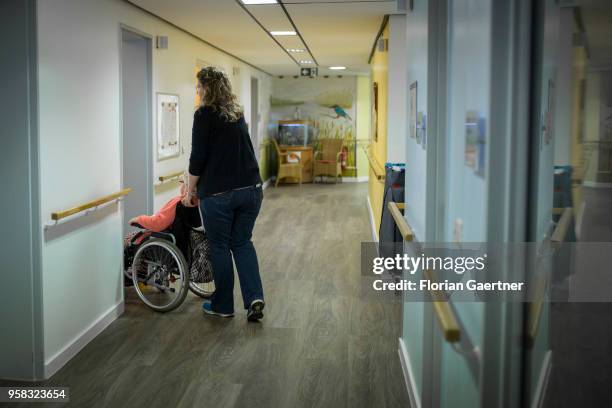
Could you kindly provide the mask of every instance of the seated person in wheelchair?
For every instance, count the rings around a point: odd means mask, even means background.
[[[186,190],[184,180],[184,176],[179,180],[180,186],[180,193],[171,199],[158,211],[152,215],[139,215],[129,220],[129,225],[134,226],[152,232],[166,232],[173,233],[172,230],[178,227],[175,222],[175,219],[179,218],[193,228],[201,228],[201,220],[197,207],[193,208],[189,208],[182,205],[181,200],[186,194]],[[124,249],[132,240],[136,235],[140,236],[132,243],[138,244],[150,234],[143,234],[142,231],[138,231],[127,234],[124,240]]]
[[[153,234],[173,241],[190,263],[192,255],[198,256],[190,249],[195,249],[202,240],[202,223],[198,207],[185,207],[180,201],[186,194],[184,179],[179,179],[180,187],[180,193],[168,201],[159,211],[152,215],[141,215],[133,218],[128,222],[132,226],[140,228],[142,230],[129,233],[124,237],[124,259],[129,261],[139,246]],[[125,284],[131,286],[131,280],[126,279]],[[131,262],[125,262],[126,266]]]
[[[176,208],[186,194],[186,189],[183,175],[179,180],[180,187],[179,194],[168,201],[159,211],[152,215],[143,215],[137,216],[129,220],[130,225],[139,227],[150,231],[161,232],[166,230],[171,227],[176,216]]]

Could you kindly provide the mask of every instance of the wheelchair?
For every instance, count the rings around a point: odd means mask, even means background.
[[[136,293],[145,305],[157,312],[168,312],[174,310],[183,303],[189,291],[206,300],[214,294],[214,284],[210,259],[206,256],[209,252],[208,242],[203,229],[199,212],[197,208],[185,207],[178,203],[175,220],[168,230],[161,232],[150,231],[137,224],[133,226],[141,229],[130,237],[124,249],[124,275],[133,286]],[[199,268],[192,268],[196,262]]]

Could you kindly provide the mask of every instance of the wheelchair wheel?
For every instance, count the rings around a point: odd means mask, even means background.
[[[212,262],[210,258],[210,245],[204,233],[192,230],[190,233],[191,248],[189,290],[196,295],[202,298],[207,299],[211,298],[215,290],[215,287],[212,270]]]
[[[214,293],[215,289],[214,281],[197,283],[199,282],[189,281],[189,290],[196,295],[202,298],[207,299],[211,298]]]
[[[139,247],[133,259],[131,271],[135,290],[142,301],[153,310],[160,312],[168,312],[181,305],[187,295],[189,284],[187,264],[182,253],[173,243],[162,239],[150,239]]]

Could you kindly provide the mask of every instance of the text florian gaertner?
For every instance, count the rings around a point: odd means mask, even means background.
[[[398,254],[393,257],[377,257],[373,258],[372,273],[379,275],[386,271],[399,271],[413,275],[418,271],[431,270],[429,271],[452,272],[461,276],[467,272],[481,272],[485,270],[487,254],[477,257],[446,257],[421,255],[416,257],[405,254]],[[385,281],[377,278],[372,284],[375,291],[465,291],[523,291],[524,282],[505,282],[501,281],[491,282],[480,282],[475,279],[469,279],[464,282],[450,281],[446,279],[439,281],[428,279],[413,280],[403,279],[391,281]]]

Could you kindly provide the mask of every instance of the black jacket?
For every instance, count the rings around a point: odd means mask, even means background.
[[[219,193],[242,187],[247,187],[261,183],[259,169],[244,117],[235,122],[227,122],[209,107],[201,107],[194,114],[192,137],[192,148],[189,166],[189,172],[200,177],[198,184],[198,197],[203,198]]]

